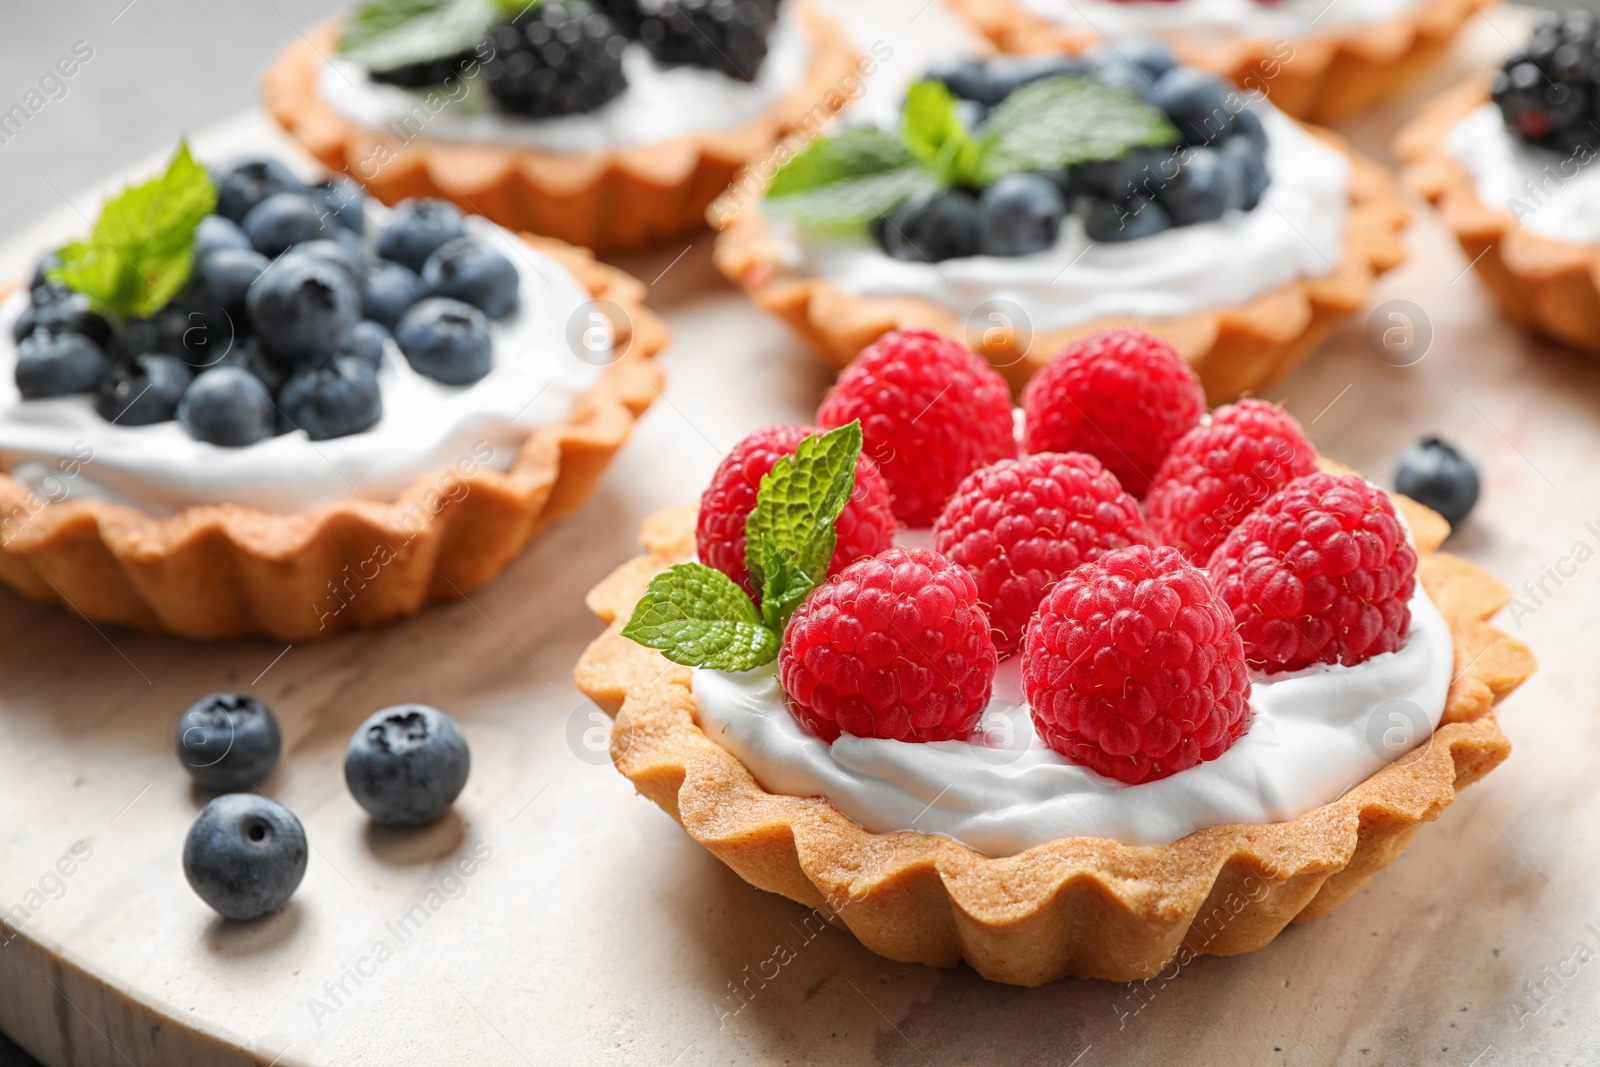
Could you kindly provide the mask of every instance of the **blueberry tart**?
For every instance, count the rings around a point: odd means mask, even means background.
[[[307,179],[271,156],[225,161],[207,170],[181,145],[165,172],[108,200],[91,232],[45,256],[29,281],[0,297],[0,579],[32,599],[61,604],[91,619],[201,639],[263,634],[291,642],[388,621],[484,584],[508,564],[546,523],[579,507],[660,386],[652,358],[667,341],[664,326],[641,306],[642,285],[560,241],[517,235],[443,201],[421,198],[384,208],[350,181]]]
[[[698,229],[708,206],[741,167],[798,129],[814,129],[861,89],[878,60],[860,56],[839,27],[799,0],[375,0],[290,48],[263,78],[265,104],[275,120],[328,168],[354,177],[386,204],[418,195],[442,199],[514,230],[538,233],[598,251],[637,247]]]
[[[1003,380],[957,342],[920,329],[885,335],[841,376],[810,427],[766,429],[734,446],[698,504],[654,516],[643,530],[646,552],[591,591],[589,606],[610,625],[575,668],[579,688],[614,717],[611,758],[632,784],[750,884],[792,898],[891,960],[971,967],[991,980],[1033,986],[1069,975],[1133,982],[1202,954],[1232,955],[1264,946],[1288,925],[1325,916],[1397,857],[1412,834],[1510,754],[1496,705],[1536,669],[1528,649],[1485,622],[1509,599],[1504,586],[1470,563],[1437,551],[1449,528],[1437,514],[1319,459],[1292,417],[1253,399],[1205,413],[1198,380],[1164,341],[1127,328],[1083,340],[1029,388],[1015,423]]]
[[[950,62],[910,86],[896,124],[859,123],[832,136],[786,147],[752,196],[739,184],[713,208],[719,268],[838,367],[874,338],[896,327],[923,326],[962,336],[1019,386],[1069,341],[1112,325],[1134,323],[1170,339],[1197,370],[1212,401],[1228,400],[1274,381],[1368,298],[1374,279],[1405,256],[1398,234],[1408,213],[1384,171],[1326,132],[1307,127],[1153,45],[1135,68],[1124,56]]]

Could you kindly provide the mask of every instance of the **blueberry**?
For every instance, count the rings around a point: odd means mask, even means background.
[[[257,251],[270,258],[277,257],[295,245],[321,237],[324,232],[323,217],[307,195],[302,193],[284,192],[271,195],[252,208],[242,221],[242,228]]]
[[[923,200],[909,201],[894,210],[877,228],[884,250],[893,258],[917,262],[934,262],[977,254],[980,246],[981,219],[976,201],[967,192],[951,191]]]
[[[345,756],[345,778],[353,797],[378,824],[399,827],[415,827],[432,821],[446,812],[464,788],[470,769],[470,755],[465,737],[455,721],[434,707],[416,704],[389,707],[370,716],[353,734]]]
[[[1268,137],[1260,116],[1253,108],[1247,106],[1240,109],[1235,116],[1233,129],[1228,138],[1229,143],[1242,138],[1252,146],[1257,154],[1264,155],[1267,149]]]
[[[251,793],[231,793],[216,798],[204,807],[188,834],[183,851],[183,870],[193,890],[202,900],[228,920],[249,921],[269,915],[283,907],[301,883],[308,863],[308,844],[300,821],[284,807],[266,797]]]
[[[1085,53],[1084,59],[1091,64],[1092,76],[1097,80],[1113,88],[1121,89],[1148,100],[1153,94],[1160,78],[1140,65],[1116,46],[1108,42],[1097,46]]]
[[[48,276],[50,271],[57,269],[62,265],[59,255],[53,251],[43,256],[36,266],[29,283],[30,292],[37,292],[53,284]],[[36,296],[34,302],[39,302]]]
[[[268,258],[255,250],[224,247],[210,250],[196,262],[194,283],[206,300],[224,308],[241,308],[250,285],[256,280],[269,264]]]
[[[475,305],[491,319],[502,319],[516,307],[518,296],[519,276],[516,268],[505,256],[472,237],[462,237],[443,244],[428,257],[421,274],[421,282],[428,295],[450,297]]]
[[[197,370],[212,364],[237,341],[241,325],[225,307],[206,298],[203,294],[189,291],[153,316],[159,339],[155,350],[177,356]]]
[[[1043,55],[1025,56],[1002,56],[989,60],[984,66],[985,74],[994,94],[998,96],[997,103],[1023,86],[1048,78],[1065,76],[1084,77],[1093,73],[1094,65],[1083,59],[1067,56]]]
[[[1243,206],[1247,187],[1242,163],[1232,154],[1208,148],[1195,148],[1181,152],[1181,164],[1175,178],[1161,187],[1156,198],[1175,226],[1182,226],[1221,218],[1226,212]]]
[[[249,289],[246,301],[249,317],[269,353],[287,362],[315,362],[321,357],[333,354],[339,342],[360,319],[360,297],[342,265],[317,255],[288,255],[270,265]]]
[[[1003,176],[982,193],[978,201],[981,214],[981,251],[987,255],[1020,257],[1052,247],[1058,238],[1065,207],[1060,188],[1049,178],[1041,174],[1020,173]]]
[[[92,310],[87,297],[55,282],[48,282],[42,287],[32,290],[30,303],[14,323],[12,330],[14,340],[19,341],[39,329],[76,333],[86,337],[102,348],[111,340],[113,332],[110,322]]]
[[[492,345],[487,319],[477,308],[457,300],[443,297],[429,297],[415,304],[405,314],[396,327],[395,340],[414,371],[447,384],[468,384],[484,377],[492,366]]]
[[[96,411],[104,419],[119,425],[136,426],[166,422],[175,418],[178,405],[192,379],[191,370],[183,360],[171,355],[148,353],[119,361],[100,382],[96,400]]]
[[[1207,145],[1227,137],[1237,123],[1237,112],[1243,109],[1238,100],[1233,99],[1235,90],[1214,76],[1191,67],[1177,66],[1157,80],[1149,102],[1161,109],[1186,143],[1193,145]]]
[[[943,83],[951,94],[958,99],[973,101],[985,106],[993,106],[1001,101],[1005,94],[995,82],[990,79],[984,63],[969,59],[952,61],[935,66],[926,73],[925,79]]]
[[[220,792],[241,791],[264,779],[277,763],[282,749],[281,730],[271,710],[256,698],[240,693],[215,693],[200,699],[190,706],[179,721],[176,734],[177,756],[194,781],[205,789]]]
[[[235,366],[220,366],[209,369],[197,376],[186,391],[177,409],[178,420],[191,437],[221,446],[242,447],[271,436],[275,426],[276,414],[271,398],[261,380],[245,369]]]
[[[380,323],[369,320],[363,320],[356,325],[340,344],[340,355],[358,358],[375,371],[381,366],[386,345],[391,337],[390,332]]]
[[[336,239],[320,238],[297,245],[284,257],[306,255],[319,257],[339,266],[358,292],[363,285],[366,273],[366,263],[364,253],[360,250],[358,238],[353,249],[344,242]],[[340,231],[351,237],[347,231]]]
[[[1094,161],[1069,168],[1072,182],[1082,193],[1109,200],[1122,200],[1139,193],[1150,198],[1166,182],[1176,177],[1177,166],[1171,149],[1136,148],[1115,159]]]
[[[278,406],[290,427],[305,432],[311,440],[326,440],[360,432],[375,426],[382,414],[382,402],[375,369],[357,356],[341,356],[324,365],[301,365],[287,380],[278,395]]]
[[[213,177],[217,193],[217,213],[236,223],[242,222],[250,211],[263,200],[275,194],[288,192],[301,193],[305,187],[282,163],[269,157],[252,157],[240,161]]]
[[[193,256],[197,262],[209,252],[224,248],[248,250],[252,248],[250,241],[238,224],[221,215],[211,214],[202,219],[197,229],[193,249]]]
[[[235,367],[250,373],[262,383],[270,394],[275,395],[294,369],[269,356],[261,349],[259,341],[254,338],[248,338],[232,347],[211,366],[216,367]]]
[[[308,187],[307,193],[325,214],[330,214],[348,231],[357,234],[363,233],[365,221],[365,194],[360,185],[351,179],[344,177],[335,177]]]
[[[1159,38],[1145,36],[1137,36],[1119,39],[1116,46],[1122,58],[1136,67],[1154,82],[1178,65],[1170,44]]]
[[[1244,197],[1240,206],[1246,211],[1253,210],[1259,203],[1271,180],[1266,165],[1264,156],[1247,138],[1235,136],[1222,145],[1222,152],[1239,160],[1244,183]]]
[[[366,317],[382,324],[392,330],[405,312],[419,297],[421,290],[420,280],[415,273],[400,264],[380,259],[370,263],[365,273],[363,288],[363,312]]]
[[[1401,456],[1394,475],[1395,490],[1440,513],[1452,526],[1459,525],[1475,507],[1480,493],[1480,480],[1474,464],[1453,445],[1435,436],[1427,436],[1411,446]]]
[[[94,391],[110,367],[108,359],[94,342],[79,334],[62,330],[37,329],[18,344],[15,372],[15,383],[23,399],[29,400]]]
[[[1086,233],[1093,240],[1105,242],[1124,242],[1151,236],[1171,227],[1170,219],[1157,203],[1140,194],[1123,200],[1091,199],[1084,221]]]
[[[452,204],[432,198],[420,198],[404,201],[395,207],[389,222],[379,237],[378,250],[382,257],[397,262],[415,272],[420,272],[428,257],[439,247],[449,241],[464,235],[461,211]]]

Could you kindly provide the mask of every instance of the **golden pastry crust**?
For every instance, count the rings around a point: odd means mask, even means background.
[[[1522,227],[1506,209],[1482,202],[1470,173],[1445,148],[1447,138],[1458,123],[1491,99],[1486,86],[1479,80],[1454,90],[1427,106],[1397,137],[1395,152],[1404,165],[1404,178],[1411,188],[1434,206],[1506,316],[1519,325],[1600,359],[1600,246],[1567,242],[1536,234]]]
[[[619,635],[621,628],[654,573],[694,555],[694,507],[660,513],[646,522],[642,538],[648,553],[620,567],[590,593],[588,606],[609,625],[574,670],[579,689],[614,717],[612,760],[637,788],[749,883],[812,907],[886,958],[948,967],[964,960],[990,980],[1033,986],[1068,976],[1130,981],[1154,976],[1173,960],[1201,954],[1231,955],[1262,947],[1290,923],[1317,918],[1338,906],[1399,854],[1413,832],[1452,803],[1458,789],[1482,777],[1507,757],[1511,746],[1497,724],[1496,704],[1530,675],[1537,666],[1525,646],[1486,623],[1509,597],[1500,582],[1467,561],[1435,551],[1449,529],[1435,513],[1397,497],[1420,551],[1420,578],[1452,630],[1456,669],[1442,723],[1429,742],[1323,807],[1284,824],[1213,826],[1162,847],[1135,847],[1100,838],[1064,838],[1010,857],[988,857],[946,837],[909,832],[875,834],[862,829],[823,799],[768,794],[737,759],[706,736],[696,722],[690,671]]]
[[[1297,40],[1242,36],[1222,40],[1173,37],[1173,48],[1183,62],[1209,70],[1249,91],[1265,93],[1280,110],[1302,120],[1323,124],[1339,123],[1401,93],[1436,65],[1468,20],[1484,6],[1473,0],[1426,0],[1414,8],[1368,25],[1343,28]],[[1016,53],[1055,52],[1079,53],[1104,41],[1096,31],[1064,27],[1030,10],[1017,0],[947,0],[954,10],[1002,51]]]
[[[653,359],[668,343],[667,327],[643,305],[644,285],[578,249],[550,239],[528,236],[530,246],[560,262],[598,300],[611,301],[626,313],[615,334],[620,356],[578,402],[566,422],[537,429],[524,441],[510,471],[449,469],[420,477],[393,502],[349,500],[306,512],[279,515],[231,504],[194,506],[164,519],[100,500],[49,502],[0,472],[0,580],[37,602],[58,603],[92,620],[204,640],[260,635],[297,643],[347,629],[372,627],[413,613],[432,601],[463,595],[493,579],[549,523],[581,506],[640,415],[660,392],[661,374]]]
[[[385,204],[420,196],[441,198],[514,230],[538,233],[602,252],[640,247],[701,228],[707,208],[740,169],[794,131],[816,128],[860,90],[858,54],[844,30],[810,6],[802,6],[798,12],[814,49],[807,77],[765,115],[732,129],[680,136],[656,144],[592,153],[562,153],[509,145],[446,142],[419,137],[402,144],[391,133],[358,126],[337,113],[318,92],[318,77],[337,41],[337,27],[327,24],[288,48],[262,78],[264,105],[275,120],[329,169],[354,176]]]
[[[1244,303],[1170,319],[1104,318],[1067,329],[1036,334],[1020,353],[1011,333],[969,336],[965,322],[943,305],[925,299],[860,297],[825,279],[795,274],[789,267],[786,248],[759,209],[761,183],[748,176],[710,210],[713,223],[720,231],[713,255],[726,278],[745,289],[759,305],[780,317],[827,362],[841,370],[878,336],[895,329],[924,326],[963,339],[1018,388],[1073,339],[1116,326],[1134,324],[1171,342],[1196,371],[1213,406],[1262,389],[1283,377],[1340,322],[1366,305],[1377,277],[1405,260],[1406,250],[1401,234],[1410,214],[1387,170],[1357,153],[1332,132],[1308,128],[1314,136],[1347,155],[1351,163],[1344,253],[1337,269],[1322,277],[1288,282]]]

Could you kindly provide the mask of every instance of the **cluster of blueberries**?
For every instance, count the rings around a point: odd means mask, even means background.
[[[345,177],[306,186],[276,159],[252,157],[213,174],[218,206],[197,227],[190,278],[182,292],[152,317],[116,322],[96,313],[85,296],[46,276],[59,262],[53,254],[42,261],[31,282],[30,302],[12,328],[18,347],[15,381],[24,400],[93,392],[97,413],[118,425],[146,425],[176,419],[193,438],[224,446],[245,446],[281,432],[299,430],[318,440],[369,430],[383,414],[378,371],[391,336],[414,371],[447,384],[469,384],[487,375],[494,357],[488,322],[508,315],[518,303],[519,273],[506,256],[465,232],[461,211],[443,200],[417,199],[399,203],[380,233],[368,233],[365,195]]]
[[[216,693],[195,702],[179,720],[176,743],[178,758],[200,788],[224,794],[207,803],[189,832],[183,854],[185,876],[201,899],[226,918],[245,922],[270,914],[285,905],[301,882],[307,866],[308,843],[301,823],[288,809],[258,792],[245,792],[272,772],[281,754],[282,734],[275,716],[265,704],[243,693]],[[463,732],[454,720],[432,706],[411,704],[394,706],[373,714],[354,732],[345,754],[345,778],[352,795],[376,823],[397,828],[417,828],[442,816],[460,795],[470,772],[470,754]]]
[[[1131,241],[1177,227],[1218,219],[1231,210],[1254,210],[1269,180],[1266,164],[1267,136],[1259,117],[1234,87],[1203,71],[1178,64],[1169,49],[1161,42],[1142,40],[1102,46],[1079,57],[1011,57],[961,61],[934,69],[927,77],[942,82],[961,103],[962,119],[978,134],[990,111],[1019,87],[1052,76],[1088,77],[1132,92],[1162,111],[1179,135],[1178,145],[1133,149],[1119,158],[1049,170],[1006,175],[981,190],[959,188],[901,204],[873,228],[879,243],[894,259],[929,262],[974,255],[1024,256],[1052,248],[1068,215],[1080,214],[1088,237],[1103,242]]]

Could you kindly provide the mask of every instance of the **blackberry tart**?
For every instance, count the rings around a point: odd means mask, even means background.
[[[1432,102],[1400,134],[1395,144],[1408,183],[1436,209],[1503,313],[1520,326],[1595,357],[1600,357],[1600,186],[1593,164],[1600,155],[1600,21],[1586,8],[1538,14],[1526,47],[1485,78],[1476,78]]]
[[[864,123],[827,138],[789,145],[713,207],[719,268],[839,367],[877,336],[897,327],[928,326],[966,339],[1019,386],[1072,339],[1115,324],[1135,323],[1169,339],[1195,367],[1214,402],[1258,390],[1283,374],[1339,321],[1364,305],[1376,276],[1404,259],[1399,230],[1408,214],[1386,174],[1325,131],[1308,128],[1148,42],[1089,57],[1002,58],[949,63],[909,87],[895,127]]]
[[[420,195],[442,199],[515,230],[535,232],[601,251],[638,247],[703,226],[705,208],[741,167],[796,130],[814,129],[859,91],[878,60],[859,56],[840,28],[796,0],[372,0],[339,25],[326,27],[288,50],[264,77],[264,102],[275,120],[330,169],[353,176],[385,203]]]
[[[666,343],[664,326],[640,306],[641,285],[560,241],[521,237],[436,199],[413,199],[386,209],[347,180],[304,180],[278,159],[260,156],[203,168],[182,145],[163,174],[108,199],[91,233],[44,256],[33,277],[0,300],[0,576],[30,599],[59,603],[91,619],[200,639],[260,635],[295,641],[386,622],[490,581],[549,522],[579,507],[660,386],[652,358]]]

